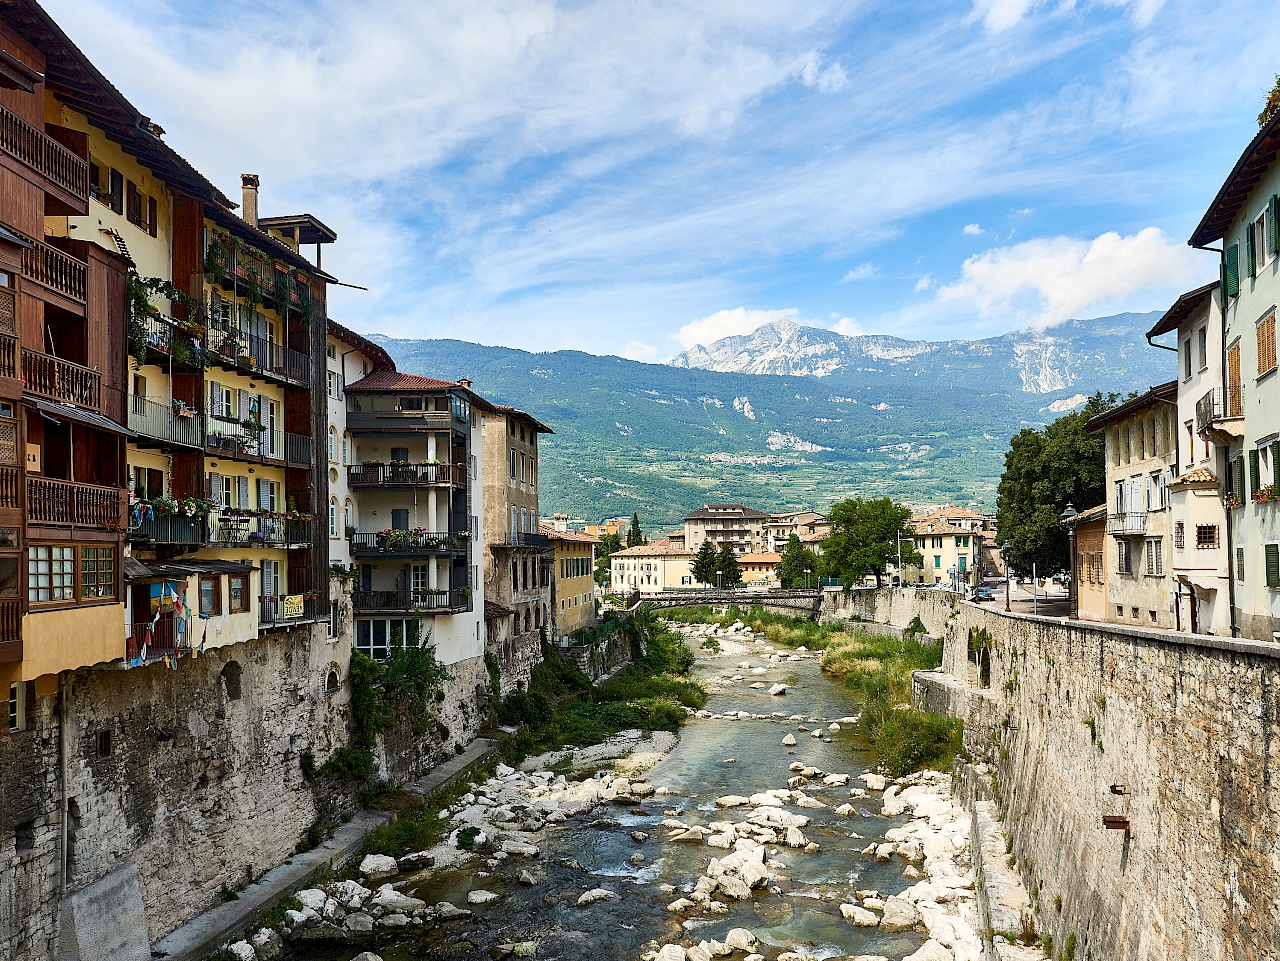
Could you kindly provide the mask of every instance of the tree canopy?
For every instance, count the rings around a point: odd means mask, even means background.
[[[823,542],[823,553],[820,559],[820,569],[824,576],[836,578],[846,587],[859,583],[869,574],[873,574],[879,587],[888,564],[897,562],[900,538],[903,565],[921,564],[922,560],[915,546],[914,533],[910,525],[911,510],[887,497],[866,499],[855,497],[833,504],[827,515],[832,529]]]
[[[620,536],[616,533],[607,532],[600,537],[596,550],[595,573],[595,579],[598,584],[605,584],[609,581],[611,564],[610,559],[613,554],[623,549],[623,544]]]
[[[631,525],[626,538],[626,544],[627,548],[640,546],[646,543],[641,530],[638,513],[633,513]]]
[[[1033,562],[1040,573],[1053,574],[1069,568],[1069,540],[1059,521],[1068,502],[1081,511],[1104,502],[1106,476],[1104,439],[1085,432],[1085,425],[1091,418],[1115,405],[1119,396],[1093,394],[1082,408],[1062,416],[1041,430],[1026,428],[1012,438],[997,492],[997,533],[1002,543],[1010,543],[1009,563],[1017,572],[1030,573]]]
[[[694,559],[691,572],[694,580],[699,583],[706,585],[714,583],[719,557],[713,541],[707,538],[702,543]]]
[[[1264,106],[1257,119],[1260,127],[1268,123],[1280,108],[1280,73],[1275,78],[1274,84],[1264,100]]]
[[[729,543],[725,542],[718,553],[716,571],[720,575],[718,586],[726,589],[739,587],[742,582],[741,570],[737,557]]]
[[[785,589],[797,589],[804,588],[816,582],[816,577],[819,567],[819,560],[813,551],[803,546],[798,535],[793,533],[789,536],[787,545],[776,568],[778,579],[781,587]]]

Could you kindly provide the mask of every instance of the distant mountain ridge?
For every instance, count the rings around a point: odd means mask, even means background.
[[[1126,314],[1060,325],[1044,335],[1023,331],[978,341],[924,342],[888,337],[851,337],[798,325],[779,325],[689,351],[669,364],[650,364],[574,351],[537,353],[452,340],[412,340],[373,335],[404,371],[453,380],[468,376],[482,396],[527,410],[556,431],[542,440],[540,495],[543,512],[561,511],[590,520],[638,512],[647,528],[677,524],[684,513],[710,501],[741,501],[768,511],[823,507],[844,496],[885,494],[923,504],[947,502],[990,509],[1010,436],[1025,426],[1038,426],[1079,405],[1096,390],[1126,392],[1168,380],[1170,368],[1166,353],[1147,346],[1144,335],[1159,314]]]
[[[1026,393],[1049,393],[1073,386],[1099,363],[1109,363],[1148,346],[1134,337],[1138,327],[1158,314],[1125,314],[1089,321],[1073,320],[1045,331],[1016,331],[983,340],[914,341],[886,335],[848,335],[783,320],[763,325],[751,333],[723,338],[708,346],[697,345],[668,362],[675,367],[735,373],[828,377],[841,373],[880,371],[885,364],[914,372],[935,369],[940,364],[964,363],[968,358],[980,356],[1003,363],[1016,372]]]

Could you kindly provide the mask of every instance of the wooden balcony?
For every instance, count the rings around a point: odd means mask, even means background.
[[[5,333],[0,333],[0,377],[16,378],[18,374],[19,341],[16,336]]]
[[[126,530],[127,493],[123,488],[108,487],[34,476],[27,476],[27,509],[30,523],[39,525],[95,527],[102,530],[119,531]]]
[[[24,391],[53,400],[99,411],[101,402],[101,376],[98,372],[63,359],[22,347],[21,356],[21,371]]]
[[[464,486],[467,480],[465,466],[442,463],[413,464],[398,462],[383,464],[361,464],[348,466],[348,483],[351,488],[410,488],[440,486]]]
[[[35,241],[32,247],[23,250],[21,271],[24,278],[31,280],[66,299],[74,306],[84,307],[86,297],[88,264],[43,242]]]
[[[0,149],[6,165],[17,163],[38,177],[44,189],[80,214],[87,213],[89,162],[4,107],[0,105]]]
[[[0,466],[0,508],[17,509],[21,507],[20,493],[21,477],[21,469],[16,466]]]

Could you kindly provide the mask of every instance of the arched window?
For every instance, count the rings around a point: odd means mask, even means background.
[[[330,670],[327,675],[325,689],[327,693],[334,693],[338,691],[340,686],[340,679],[337,670]]]
[[[337,462],[337,438],[336,429],[330,425],[328,432],[328,445],[327,449],[328,459],[331,462]]]
[[[336,538],[339,536],[338,525],[338,503],[336,497],[331,497],[329,503],[329,534],[330,538]]]
[[[343,522],[344,529],[355,527],[355,510],[353,502],[350,498],[346,498],[344,505]]]
[[[350,447],[350,440],[345,434],[342,440],[342,464],[347,465],[351,464]]]

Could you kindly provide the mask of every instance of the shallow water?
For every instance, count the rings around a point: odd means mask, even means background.
[[[739,661],[766,664],[759,656],[739,655],[698,662],[699,676],[744,674],[748,678],[709,696],[708,711],[804,714],[805,722],[689,719],[676,749],[648,774],[649,783],[669,788],[671,796],[651,798],[642,805],[603,806],[544,831],[539,859],[509,858],[488,877],[476,876],[486,868],[478,859],[469,869],[441,871],[409,892],[431,904],[446,900],[465,907],[467,892],[482,887],[503,897],[477,909],[475,918],[447,922],[413,940],[376,949],[386,961],[432,958],[491,958],[490,949],[507,942],[539,941],[537,958],[547,961],[633,961],[648,941],[722,939],[732,927],[748,927],[764,944],[760,950],[767,958],[785,950],[802,950],[818,958],[863,954],[902,958],[924,941],[916,933],[888,934],[856,927],[840,918],[839,903],[852,901],[854,889],[878,889],[884,896],[906,888],[901,860],[879,863],[859,851],[905,818],[888,819],[869,813],[880,809],[879,795],[853,802],[860,816],[842,819],[831,810],[849,799],[849,787],[825,788],[818,779],[802,789],[829,806],[822,809],[785,808],[813,818],[804,835],[822,846],[816,855],[781,847],[773,857],[789,865],[781,896],[759,890],[753,901],[730,903],[728,915],[671,914],[664,907],[681,895],[658,890],[664,882],[690,892],[711,858],[729,853],[699,844],[665,843],[666,829],[656,826],[673,809],[686,825],[743,820],[750,808],[716,810],[715,797],[786,788],[792,761],[854,777],[873,766],[874,754],[849,725],[823,742],[796,728],[801,723],[811,729],[859,710],[853,691],[822,676],[815,659],[774,665],[759,677],[734,667]],[[330,961],[351,958],[358,950],[293,952],[290,961]],[[619,899],[577,907],[578,895],[597,886],[615,891]],[[756,680],[790,685],[787,695],[774,697],[746,686]],[[534,888],[518,884],[517,877],[526,868],[542,876]],[[780,743],[787,732],[795,733],[798,744],[788,749]],[[637,844],[630,831],[649,832],[648,840]],[[646,858],[640,865],[629,860],[638,852]],[[560,862],[575,860],[581,869]]]

